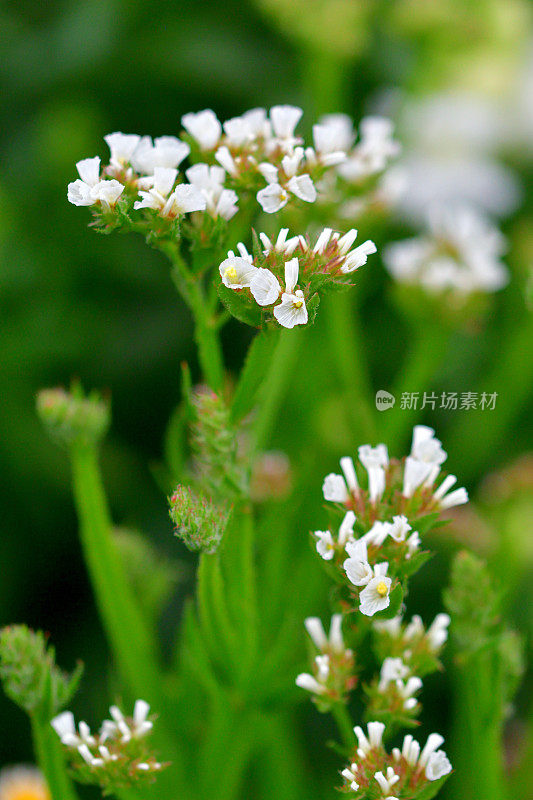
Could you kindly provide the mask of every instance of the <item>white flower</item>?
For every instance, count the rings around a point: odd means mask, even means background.
[[[341,273],[348,274],[356,270],[360,267],[367,263],[368,255],[378,252],[376,246],[371,240],[368,240],[363,243],[347,254],[341,267]]]
[[[387,657],[383,662],[380,673],[380,678],[378,686],[380,692],[386,691],[390,683],[398,680],[402,680],[409,675],[409,668],[404,663],[401,658],[397,658]]]
[[[352,458],[347,456],[340,459],[340,465],[343,472],[346,483],[350,492],[354,494],[358,493],[359,489],[354,463]]]
[[[278,105],[270,108],[270,118],[275,138],[274,142],[287,152],[291,151],[294,145],[298,144],[300,140],[294,136],[294,131],[303,113],[302,109],[288,105]]]
[[[232,289],[241,289],[250,286],[252,280],[255,274],[258,270],[245,258],[233,256],[223,261],[218,268],[224,285]]]
[[[350,557],[344,561],[343,567],[350,582],[356,586],[366,586],[374,577],[374,572],[367,559],[366,549],[366,545],[361,539],[356,542],[346,544],[346,549]]]
[[[434,493],[433,495],[434,499],[438,501],[441,508],[448,508],[468,502],[468,494],[465,488],[458,489],[448,493],[448,491],[457,481],[456,475],[448,475]]]
[[[358,740],[358,754],[363,760],[372,749],[379,749],[383,747],[382,740],[383,734],[385,730],[385,724],[376,721],[372,722],[369,722],[367,726],[367,737],[360,726],[354,727],[354,732]]]
[[[450,624],[451,620],[448,614],[441,613],[436,616],[426,633],[428,644],[433,651],[436,651],[440,649],[446,641],[448,636],[448,627]]]
[[[428,477],[432,470],[432,465],[418,460],[408,456],[405,460],[403,486],[402,493],[404,497],[411,497],[416,490]]]
[[[106,135],[104,138],[110,149],[110,165],[114,171],[121,172],[130,161],[135,150],[141,139],[140,135],[134,134],[124,134],[120,132],[116,132]]]
[[[389,462],[387,448],[383,443],[373,448],[369,445],[363,445],[359,447],[358,452],[360,461],[368,472],[369,482],[369,495],[371,503],[374,503],[381,498],[385,488],[385,470]]]
[[[444,751],[439,750],[431,754],[426,765],[425,772],[426,776],[429,781],[433,781],[437,780],[451,772],[452,768],[451,764]]]
[[[215,158],[228,174],[235,176],[238,174],[238,169],[234,159],[229,149],[225,146],[220,146],[217,150],[215,154]]]
[[[420,535],[416,531],[411,534],[407,540],[408,551],[406,555],[406,559],[410,559],[412,556],[418,549],[421,543]]]
[[[404,515],[398,515],[393,517],[388,533],[395,541],[400,542],[405,541],[409,532],[413,529]]]
[[[104,762],[103,758],[94,757],[86,744],[82,744],[77,748],[80,755],[87,764],[92,767],[100,767],[104,766]]]
[[[404,700],[404,710],[413,710],[417,705],[417,701],[413,695],[422,688],[422,681],[418,676],[413,676],[408,678],[407,682],[405,684],[401,679],[397,679],[395,682],[398,693]]]
[[[318,617],[310,617],[305,619],[305,626],[308,633],[316,647],[323,653],[328,652],[339,654],[343,654],[346,652],[342,632],[342,614],[334,614],[331,619],[329,637],[326,634],[321,621]]]
[[[257,167],[260,174],[264,177],[268,184],[278,183],[278,168],[273,164],[269,162],[261,162]]]
[[[414,766],[417,764],[420,752],[420,745],[417,740],[414,739],[412,735],[409,734],[404,737],[401,754],[410,766]],[[399,760],[400,752],[397,748],[394,748],[393,753],[396,760]]]
[[[316,548],[318,553],[325,560],[329,560],[333,559],[335,552],[335,542],[330,531],[315,531],[314,534],[317,540]]]
[[[356,182],[371,175],[381,172],[385,169],[389,160],[399,154],[400,148],[398,143],[392,139],[393,125],[390,120],[379,117],[366,117],[360,123],[360,140],[347,159],[338,166],[338,172],[346,180],[350,182]]]
[[[350,148],[353,137],[351,120],[343,115],[331,115],[313,126],[313,140],[317,161],[326,166],[332,166],[342,163],[346,158],[346,151]],[[311,148],[307,148],[308,157],[312,162],[314,153]]]
[[[305,303],[303,292],[295,289],[298,280],[299,268],[298,258],[294,258],[285,263],[285,291],[282,295],[281,303],[275,307],[273,312],[275,317],[282,326],[288,328],[292,328],[296,325],[301,324],[306,324],[308,320],[308,315]]]
[[[385,632],[394,638],[399,638],[401,631],[402,617],[399,615],[388,620],[379,620],[374,622],[373,625],[376,630],[380,632]]]
[[[340,545],[344,547],[349,540],[353,540],[353,531],[356,520],[355,513],[350,509],[345,515],[339,529],[338,540]]]
[[[202,150],[210,150],[214,148],[219,141],[222,131],[222,127],[214,112],[209,109],[198,112],[185,114],[182,118],[181,122],[190,135],[197,141]]]
[[[307,173],[302,175],[291,177],[287,184],[287,188],[296,196],[303,201],[312,203],[316,201],[317,195],[316,189],[311,178]]]
[[[277,183],[271,183],[259,191],[256,196],[258,201],[266,213],[275,213],[287,204],[289,197],[289,192]]]
[[[425,629],[421,617],[418,615],[414,615],[409,623],[406,627],[404,633],[404,638],[408,641],[414,638],[425,635]]]
[[[380,547],[386,539],[391,528],[391,523],[380,521],[376,521],[367,533],[366,532],[363,538],[368,544],[372,544],[378,547]]]
[[[169,168],[175,168],[189,155],[190,149],[189,145],[176,137],[170,136],[164,136],[155,139],[154,144],[149,136],[144,136],[138,143],[133,152],[130,159],[132,165],[136,172],[147,175],[153,175],[156,167]]]
[[[91,734],[89,728],[85,722],[79,722],[79,734],[76,730],[75,722],[73,714],[69,711],[65,711],[60,714],[51,720],[51,725],[64,745],[70,747],[77,747],[82,744],[94,746],[96,742],[94,738]]]
[[[110,713],[117,727],[118,731],[121,735],[122,741],[126,743],[132,739],[139,739],[151,732],[153,725],[151,721],[147,719],[150,709],[149,704],[145,701],[140,699],[135,702],[132,722],[128,724],[120,709],[115,705],[110,707]]]
[[[322,488],[324,500],[334,502],[345,503],[349,500],[349,495],[345,480],[342,476],[334,473],[330,473],[325,477]]]
[[[436,751],[444,741],[444,737],[436,733],[430,734],[418,760],[419,767],[425,768],[431,755]]]
[[[225,172],[222,167],[210,166],[202,163],[198,163],[187,169],[185,174],[191,185],[195,186],[205,197],[208,211],[214,217],[221,216],[228,221],[237,211],[238,195],[232,190],[224,189]]]
[[[296,147],[293,151],[287,154],[282,158],[281,165],[286,176],[290,178],[296,175],[301,164],[304,158],[304,151],[302,147]]]
[[[351,789],[355,792],[357,792],[359,788],[359,785],[356,780],[358,767],[356,763],[352,763],[349,768],[345,768],[341,773],[342,777],[343,777],[347,780],[349,784]]]
[[[441,442],[435,438],[435,432],[432,428],[422,425],[416,425],[413,430],[413,437],[411,451],[411,456],[417,460],[440,466],[447,458],[447,453],[443,450]]]
[[[390,597],[389,597],[392,580],[385,575],[378,575],[371,580],[361,592],[359,596],[360,603],[359,610],[366,616],[372,616],[376,613],[386,609],[390,604]]]
[[[268,255],[275,252],[282,253],[287,256],[290,257],[298,245],[301,241],[301,237],[299,235],[287,239],[289,228],[281,228],[274,244],[265,233],[260,233],[259,237],[264,247],[263,254]]]
[[[386,772],[386,776],[380,771],[376,772],[374,776],[375,779],[378,783],[383,793],[384,797],[390,794],[392,788],[401,778],[397,775],[396,775],[393,768],[389,766]]]
[[[142,180],[142,185],[148,189],[147,191],[140,191],[139,194],[142,199],[134,202],[134,210],[145,208],[164,211],[168,201],[168,197],[171,192],[179,172],[173,168],[156,167],[153,176]]]
[[[424,235],[389,245],[384,254],[385,265],[394,277],[409,282],[417,282],[434,293],[450,290],[460,295],[466,295],[474,291],[491,292],[501,289],[508,281],[507,269],[501,260],[506,244],[503,235],[474,209],[466,206],[453,204],[444,207],[434,206],[429,209],[427,222],[428,232]]]
[[[317,681],[317,679],[308,673],[302,673],[297,676],[295,681],[297,686],[315,694],[321,695],[327,692],[327,687]]]
[[[95,157],[77,161],[76,167],[80,178],[68,185],[67,200],[77,206],[90,206],[100,202],[105,211],[110,209],[124,190],[123,185],[115,179],[107,180],[100,180],[100,157]]]
[[[257,303],[261,306],[265,306],[270,305],[277,301],[281,293],[281,287],[278,280],[272,272],[265,268],[257,268],[250,285],[250,290]]]

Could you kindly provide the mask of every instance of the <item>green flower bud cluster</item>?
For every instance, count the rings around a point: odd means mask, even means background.
[[[194,456],[194,465],[195,479],[202,490],[212,497],[218,499],[226,498],[233,502],[248,496],[248,476],[238,450],[238,438],[236,430],[231,424],[229,410],[221,397],[208,390],[203,389],[195,393],[192,402],[195,417],[192,426],[191,442]]]
[[[108,430],[110,422],[110,407],[109,402],[103,399],[95,391],[86,396],[79,385],[73,385],[69,393],[61,388],[46,389],[39,392],[37,399],[37,412],[42,421],[53,436],[61,442],[69,445],[74,443],[95,444],[101,440]]]
[[[196,493],[189,487],[178,485],[169,500],[170,506],[170,516],[176,527],[175,534],[182,539],[189,549],[211,553],[216,551],[228,523],[231,510],[226,504],[214,502],[204,494]]]
[[[67,704],[76,691],[83,671],[83,665],[79,663],[71,676],[56,667],[54,649],[48,646],[45,635],[40,631],[34,632],[22,624],[3,628],[0,632],[0,675],[6,695],[29,714],[41,712],[52,715]]]

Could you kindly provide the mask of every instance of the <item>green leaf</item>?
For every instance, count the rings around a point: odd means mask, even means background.
[[[251,300],[246,290],[233,290],[228,288],[220,281],[217,287],[217,292],[220,299],[231,315],[241,322],[256,328],[261,327],[262,315],[261,308]]]
[[[231,409],[231,421],[235,423],[242,419],[252,408],[256,400],[256,395],[266,372],[279,337],[279,331],[267,330],[255,336],[249,348],[241,375],[235,392]]]
[[[422,566],[433,557],[433,553],[426,551],[419,551],[409,559],[404,561],[402,565],[401,572],[404,577],[410,577],[420,570]]]
[[[307,302],[306,305],[308,313],[308,324],[313,324],[315,321],[318,308],[320,301],[320,297],[318,293],[314,293],[311,297]]]

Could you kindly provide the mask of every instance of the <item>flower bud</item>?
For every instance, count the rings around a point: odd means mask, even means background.
[[[178,485],[169,500],[170,504],[170,516],[176,526],[175,534],[182,539],[190,550],[199,550],[209,553],[215,552],[225,531],[231,512],[231,508],[223,504],[216,504],[205,495],[195,493],[188,487]]]
[[[69,445],[74,443],[95,444],[101,440],[107,431],[110,423],[110,410],[109,403],[93,391],[85,397],[80,385],[74,385],[70,392],[57,388],[41,390],[37,396],[37,413],[54,438]]]
[[[82,671],[81,663],[70,677],[56,666],[54,650],[48,647],[44,634],[40,631],[34,632],[22,624],[3,628],[0,632],[0,675],[6,695],[30,715],[42,707],[51,714],[55,713],[70,700],[76,690]]]

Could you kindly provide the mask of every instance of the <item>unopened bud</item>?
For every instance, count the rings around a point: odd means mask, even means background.
[[[204,495],[195,493],[188,487],[179,484],[170,498],[170,516],[176,526],[175,534],[181,538],[189,549],[212,553],[217,549],[226,528],[231,511],[227,505],[214,503],[211,499]]]
[[[85,396],[80,386],[76,385],[68,392],[61,388],[47,389],[40,391],[37,397],[37,411],[39,416],[52,435],[63,443],[71,444],[75,442],[93,444],[101,440],[107,431],[110,423],[110,412],[109,403],[101,398],[96,392]]]

